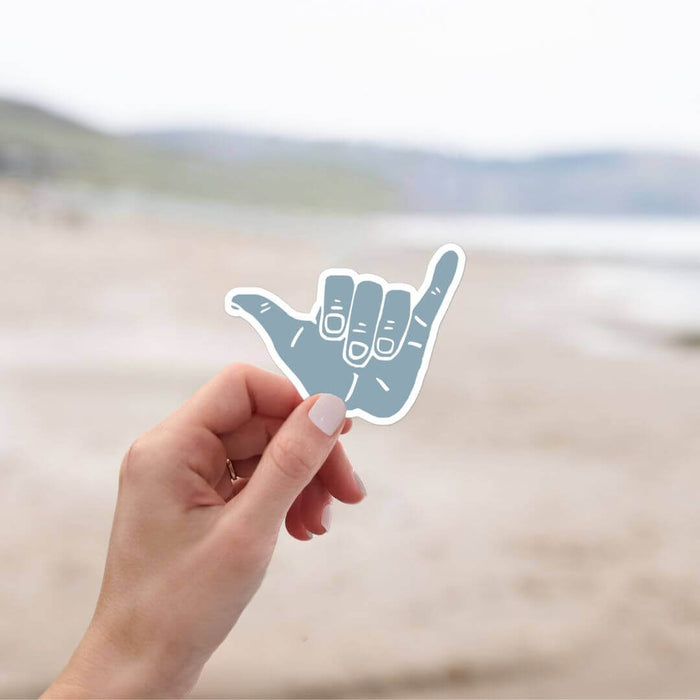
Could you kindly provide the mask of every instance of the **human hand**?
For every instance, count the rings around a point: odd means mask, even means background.
[[[45,697],[111,697],[182,696],[194,685],[206,660],[226,636],[260,584],[272,554],[282,521],[295,538],[308,541],[311,532],[321,534],[327,530],[330,496],[349,503],[361,501],[365,492],[337,438],[350,427],[343,402],[331,395],[315,396],[303,402],[289,380],[253,367],[234,365],[214,378],[165,421],[136,441],[125,456],[120,473],[119,492],[101,592],[95,613],[84,638],[63,673],[46,692]],[[240,479],[232,482],[225,464],[229,457]]]
[[[296,312],[275,295],[258,288],[234,288],[226,294],[225,307],[229,314],[243,317],[253,325],[265,342],[271,354],[304,396],[322,392],[333,393],[345,401],[350,416],[360,416],[374,423],[383,424],[393,423],[405,415],[415,401],[428,365],[438,328],[462,276],[465,260],[463,251],[456,245],[448,244],[439,249],[430,262],[424,283],[419,290],[405,284],[390,284],[376,275],[359,275],[351,269],[327,269],[319,278],[316,301],[309,314]]]

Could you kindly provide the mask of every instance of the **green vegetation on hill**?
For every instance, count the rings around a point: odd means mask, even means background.
[[[483,160],[460,155],[349,142],[320,142],[218,130],[165,130],[118,135],[100,132],[34,106],[0,99],[0,176],[38,180],[79,181],[110,188],[129,188],[188,198],[200,198],[273,208],[325,210],[536,215],[649,215],[700,216],[700,157],[661,153],[625,152],[572,153],[518,160]]]
[[[326,163],[291,162],[274,156],[240,164],[223,162],[207,156],[166,149],[132,137],[102,133],[36,107],[0,99],[0,175],[37,181],[77,181],[110,188],[129,188],[186,197],[205,198],[245,204],[285,208],[318,208],[347,211],[382,209],[397,206],[397,198],[387,183],[360,168]]]

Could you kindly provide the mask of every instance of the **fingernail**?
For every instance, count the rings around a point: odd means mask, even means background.
[[[379,338],[377,342],[377,349],[380,354],[390,354],[393,352],[395,345],[394,341],[392,339],[384,338]]]
[[[359,476],[356,472],[352,472],[356,483],[358,487],[362,493],[363,497],[367,495],[367,491],[365,486],[363,482]]]
[[[308,416],[312,423],[328,436],[333,435],[344,421],[346,412],[346,408],[344,402],[337,396],[330,394],[322,394],[317,400],[309,412]]]
[[[321,523],[325,531],[328,532],[330,528],[332,518],[331,505],[329,502],[323,509],[321,517]]]
[[[343,329],[345,321],[345,317],[341,314],[334,313],[326,316],[325,321],[325,332],[331,334],[340,333]]]
[[[313,533],[307,530],[306,533],[308,539],[313,539]]]
[[[368,345],[359,341],[352,341],[349,346],[348,351],[349,358],[352,360],[358,360],[364,357],[369,349]]]

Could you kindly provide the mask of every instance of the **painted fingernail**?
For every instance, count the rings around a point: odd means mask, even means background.
[[[329,502],[323,509],[321,517],[321,523],[325,531],[328,532],[330,528],[332,518],[331,505]]]
[[[317,400],[309,412],[308,415],[312,423],[328,436],[333,435],[344,421],[346,412],[346,408],[344,402],[337,396],[330,394],[322,394]]]
[[[367,495],[367,491],[365,486],[363,482],[359,476],[356,472],[352,472],[357,486],[362,493],[363,497]]]

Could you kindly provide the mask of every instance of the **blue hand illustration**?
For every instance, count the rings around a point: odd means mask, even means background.
[[[465,261],[464,251],[456,245],[446,244],[439,249],[430,262],[424,283],[419,290],[405,284],[390,284],[375,275],[360,275],[349,269],[327,269],[319,278],[316,302],[308,314],[296,312],[275,295],[258,288],[234,288],[226,295],[225,308],[230,315],[243,317],[253,325],[264,340],[272,356],[303,396],[324,392],[335,394],[345,401],[350,416],[360,416],[373,423],[388,424],[397,421],[409,410],[416,398],[426,372],[438,328],[461,278]]]

